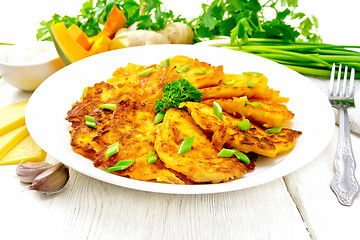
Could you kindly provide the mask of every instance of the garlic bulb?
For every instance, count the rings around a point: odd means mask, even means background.
[[[171,44],[192,44],[194,35],[193,30],[187,24],[179,22],[174,22],[166,25],[166,27],[162,30],[157,31],[165,36],[166,36]]]
[[[67,167],[61,163],[57,163],[44,171],[37,176],[35,178],[32,182],[32,186],[31,184],[28,189],[33,190],[35,190],[39,191],[43,193],[50,194],[56,193],[62,190],[65,186],[69,179],[69,171],[68,167]]]
[[[23,182],[26,183],[32,183],[32,182],[35,178],[38,175],[42,172],[51,167],[52,165],[46,162],[30,162],[26,163],[17,165],[16,172],[17,177]]]

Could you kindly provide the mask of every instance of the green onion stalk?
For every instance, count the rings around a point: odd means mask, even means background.
[[[241,41],[230,42],[230,38],[221,37],[222,41],[208,41],[206,45],[225,48],[244,52],[257,55],[271,60],[288,67],[302,74],[330,78],[331,70],[334,62],[338,69],[340,63],[356,70],[355,78],[360,79],[360,52],[353,50],[356,49],[360,49],[360,46],[352,45],[337,45],[322,43],[298,42],[291,42],[275,39],[249,38],[246,43]],[[229,41],[227,41],[223,39],[228,39]]]

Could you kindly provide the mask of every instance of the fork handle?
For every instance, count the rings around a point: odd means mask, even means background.
[[[331,187],[337,196],[339,202],[343,205],[350,206],[353,202],[354,198],[358,195],[359,191],[359,184],[355,177],[355,172],[356,164],[352,149],[350,134],[348,114],[347,113],[347,109],[339,107],[339,138],[334,163],[336,173],[331,183]]]

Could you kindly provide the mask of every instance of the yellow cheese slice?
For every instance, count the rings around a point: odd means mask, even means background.
[[[34,141],[29,134],[22,140],[22,141],[7,153],[4,157],[0,159],[0,165],[11,164],[17,164],[21,162],[34,162],[41,161],[45,160],[46,154]]]
[[[13,148],[23,139],[29,134],[27,129],[25,125],[22,126],[17,128],[5,134],[0,136],[0,158],[2,158],[6,154]]]
[[[14,129],[23,125],[25,125],[25,112],[26,106],[28,101],[21,101],[23,102],[19,102],[8,105],[1,108],[0,109],[0,136]]]

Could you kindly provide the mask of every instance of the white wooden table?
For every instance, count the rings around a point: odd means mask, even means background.
[[[285,177],[257,187],[226,193],[202,195],[172,195],[151,193],[123,188],[99,181],[72,170],[69,183],[62,193],[49,196],[30,191],[15,176],[15,166],[0,166],[1,193],[0,202],[0,239],[188,239],[286,239],[317,239],[321,240],[338,239],[360,239],[360,197],[356,198],[352,207],[346,207],[339,204],[329,185],[334,174],[333,163],[337,141],[338,130],[337,128],[328,147],[315,159],[303,168]],[[26,0],[10,1],[0,0],[0,42],[17,42],[35,38],[35,31],[40,20],[49,18],[54,13],[73,15],[77,13],[82,4],[81,0],[48,1],[44,0]],[[326,42],[332,43],[360,45],[359,35],[359,1],[341,0],[341,7],[339,1],[323,0],[319,1],[299,0],[302,10],[319,17],[321,34]],[[22,92],[0,80],[0,106],[29,98],[31,94]],[[187,6],[185,14],[198,13],[201,9],[199,3],[194,7],[190,7],[195,1],[173,1],[165,1],[173,9],[180,6]],[[360,160],[360,136],[352,134],[352,140],[358,165]],[[360,180],[360,166],[355,174]],[[342,35],[335,34],[337,29]]]

